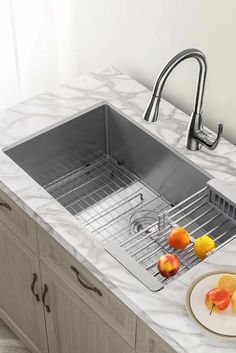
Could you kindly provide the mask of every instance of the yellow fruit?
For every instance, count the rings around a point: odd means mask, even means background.
[[[235,293],[236,289],[236,277],[230,274],[227,274],[223,275],[219,278],[217,286],[226,290],[231,296]],[[235,295],[235,300],[236,300],[236,293]],[[235,305],[236,305],[236,301],[235,301]]]
[[[195,240],[194,245],[194,249],[196,256],[202,260],[206,257],[206,254],[210,251],[215,248],[215,244],[214,240],[207,235],[203,235]]]
[[[236,312],[236,291],[235,291],[231,298],[231,301],[234,312]]]

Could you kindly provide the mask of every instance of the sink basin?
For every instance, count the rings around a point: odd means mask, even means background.
[[[111,243],[117,246],[123,243],[141,231],[141,235],[145,235],[144,239],[147,240],[150,234],[155,232],[159,229],[157,225],[144,232],[145,228],[157,220],[160,214],[180,203],[206,186],[209,176],[187,161],[156,138],[152,134],[111,107],[105,104],[101,105],[77,117],[61,122],[56,126],[10,148],[5,149],[5,153],[13,160],[72,214],[76,217],[97,237],[106,244]],[[155,251],[156,244],[152,237],[152,242]]]
[[[91,167],[93,163],[97,163],[108,158],[108,165],[110,159],[117,168],[125,169],[123,173],[133,174],[155,192],[162,196],[171,204],[176,204],[194,193],[204,186],[210,177],[186,161],[150,134],[109,106],[102,105],[84,114],[59,124],[55,127],[11,148],[7,148],[4,152],[12,159],[38,183],[43,187],[51,190],[54,183],[69,177],[73,178],[73,174],[81,168]]]

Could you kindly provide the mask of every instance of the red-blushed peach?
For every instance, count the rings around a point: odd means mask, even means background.
[[[167,278],[173,276],[178,272],[180,265],[178,258],[175,255],[171,254],[166,254],[162,256],[158,259],[157,266],[158,270],[162,276]]]
[[[228,292],[225,289],[221,288],[214,288],[212,289],[206,293],[205,299],[205,303],[208,308],[210,310],[210,314],[213,311],[222,311],[226,309],[230,303],[230,296]]]

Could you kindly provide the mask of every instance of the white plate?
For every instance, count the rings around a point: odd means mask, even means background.
[[[209,309],[205,306],[205,296],[208,291],[216,287],[219,278],[224,274],[228,274],[231,272],[216,272],[212,273],[209,273],[197,279],[190,287],[187,292],[186,299],[187,308],[190,315],[197,323],[210,332],[219,336],[230,339],[236,339],[236,314],[232,308],[232,304],[230,304],[226,310],[222,312],[214,312],[210,315]],[[232,274],[236,276],[236,273],[230,273]]]

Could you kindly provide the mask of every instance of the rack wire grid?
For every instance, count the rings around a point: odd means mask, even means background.
[[[110,156],[104,156],[91,163],[87,163],[82,167],[44,186],[44,188],[74,216],[79,219],[82,223],[102,241],[107,241],[111,240],[118,244],[129,238],[129,221],[130,217],[135,211],[148,208],[149,212],[153,211],[157,214],[170,207],[168,202],[158,194],[151,189],[137,177]]]
[[[159,289],[194,266],[201,261],[195,255],[193,245],[195,239],[204,234],[210,235],[215,241],[218,249],[224,244],[230,241],[235,237],[236,225],[231,219],[224,216],[213,204],[209,203],[209,195],[207,187],[203,189],[174,207],[160,195],[151,189],[142,181],[110,156],[104,156],[91,163],[87,163],[82,167],[69,173],[45,186],[45,189],[73,215],[81,221],[100,241],[104,242],[104,248],[151,290]],[[177,275],[170,278],[163,278],[157,270],[157,261],[160,256],[170,252],[178,256],[181,265]],[[168,245],[167,236],[172,227],[178,225],[183,227],[190,233],[191,243],[183,250],[175,250]],[[153,286],[153,279],[159,285]],[[152,220],[148,225],[147,218]]]
[[[113,256],[127,268],[133,263],[127,260],[127,254],[137,265],[143,267],[145,271],[164,285],[168,283],[193,267],[201,261],[195,254],[194,249],[194,240],[206,233],[214,239],[216,246],[212,251],[208,252],[206,256],[210,255],[224,245],[236,238],[236,225],[231,218],[226,217],[213,204],[209,203],[209,195],[208,188],[206,187],[174,207],[169,209],[158,216],[156,222],[130,237],[121,243],[119,252],[115,251],[114,247],[108,245],[107,249]],[[177,274],[173,277],[166,278],[162,277],[157,268],[157,261],[159,257],[167,253],[171,253],[176,255],[180,262],[180,268]],[[177,226],[181,226],[189,232],[191,241],[189,245],[184,249],[180,250],[175,250],[168,244],[167,237],[171,229]],[[133,273],[137,276],[138,270]],[[142,282],[146,284],[145,277]]]

